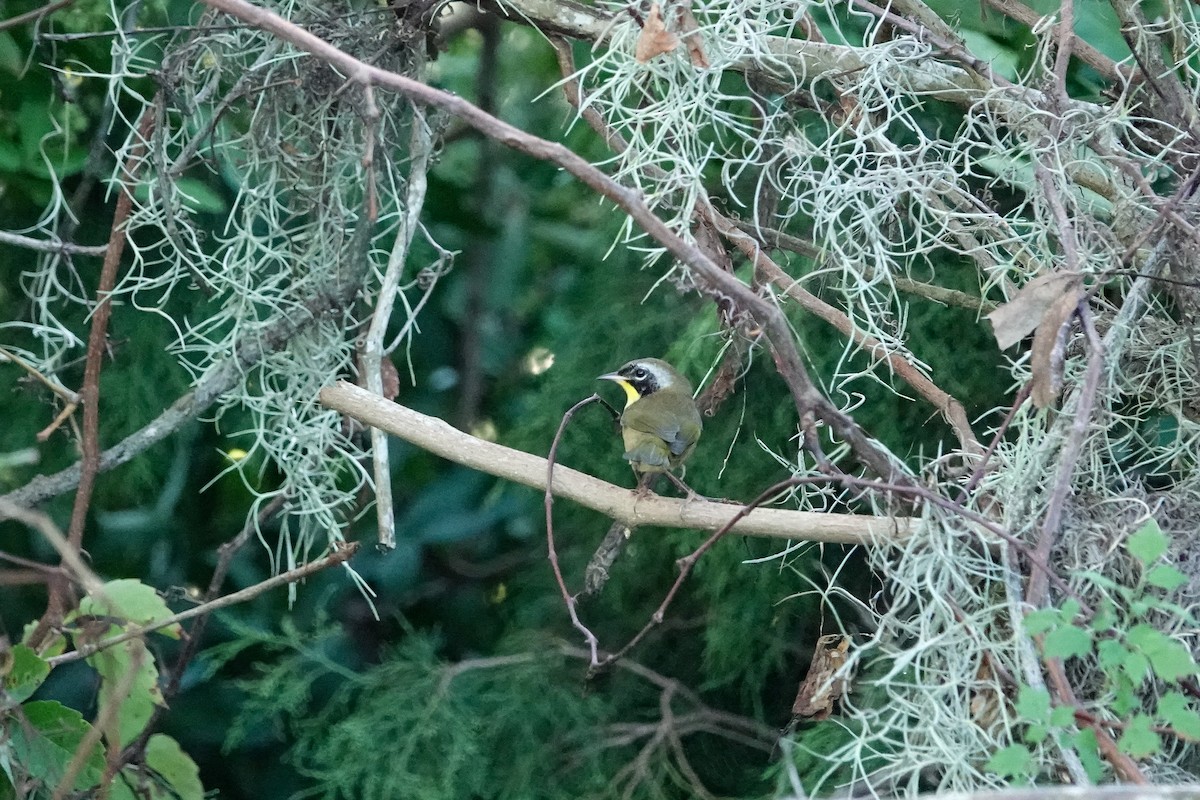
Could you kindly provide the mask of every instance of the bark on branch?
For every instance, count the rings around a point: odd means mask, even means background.
[[[452,462],[544,491],[547,465],[545,458],[473,437],[437,418],[431,417],[385,399],[344,381],[320,390],[320,403],[366,424],[371,425]],[[553,491],[556,496],[569,499],[631,527],[650,526],[718,530],[740,510],[739,505],[653,496],[639,499],[631,491],[561,465],[555,465]],[[885,518],[866,515],[837,514],[756,508],[733,527],[732,534],[849,544],[901,544],[915,531],[917,520],[906,517]]]

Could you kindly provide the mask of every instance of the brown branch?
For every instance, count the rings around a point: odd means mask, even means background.
[[[140,669],[149,652],[144,647],[133,650],[130,654],[128,669],[122,674],[105,702],[100,709],[92,725],[88,727],[75,749],[52,795],[52,800],[64,800],[68,797],[75,797],[75,783],[101,738],[115,726],[121,705],[127,700],[139,675]],[[110,769],[111,765],[107,760],[99,796],[103,797],[115,773]]]
[[[1081,60],[1099,72],[1106,78],[1112,81],[1127,81],[1133,77],[1133,69],[1127,65],[1119,65],[1090,44],[1072,33],[1071,28],[1060,21],[1054,24],[1050,34],[1062,40],[1064,30],[1069,34],[1071,51]],[[1040,23],[1046,17],[1018,0],[984,0],[987,5],[1018,22],[1032,28]]]
[[[1149,784],[1150,782],[1132,758],[1127,754],[1122,752],[1102,724],[1094,722],[1089,726],[1097,738],[1097,746],[1101,755],[1110,763],[1121,780],[1137,784]],[[1043,662],[1047,669],[1048,678],[1061,703],[1073,707],[1081,706],[1067,677],[1062,660],[1057,658],[1044,658]]]
[[[107,349],[107,331],[112,309],[111,294],[116,282],[117,271],[126,242],[125,225],[132,207],[132,190],[123,180],[111,224],[109,243],[106,250],[96,294],[97,300],[91,316],[83,385],[79,393],[79,403],[83,406],[81,475],[68,530],[68,541],[77,549],[82,546],[83,531],[96,477],[100,468],[99,421],[99,379],[103,359]],[[138,127],[138,138],[121,169],[125,180],[133,180],[145,150],[145,144],[154,123],[154,114],[148,108],[143,114]]]
[[[876,340],[858,332],[847,316],[797,286],[796,291],[802,295],[801,305],[851,338],[856,343],[882,355],[898,373],[916,375],[922,382],[916,387],[919,392],[931,386],[940,394],[930,401],[942,411],[955,416],[950,422],[966,446],[974,437],[961,405],[922,376],[904,359],[888,351]],[[823,470],[827,468],[825,459],[812,432],[811,415],[806,410],[815,411],[845,439],[848,431],[857,436],[863,433],[849,416],[843,415],[815,388],[798,359],[785,359],[777,347],[776,365],[791,390],[800,414],[806,446]],[[567,100],[603,139],[609,148],[619,153],[628,149],[628,144],[618,131],[613,129],[594,107],[584,103],[569,44],[562,39],[551,38],[564,79],[563,86]],[[760,262],[771,265],[780,276],[786,274],[767,257],[756,241],[749,245],[749,236],[740,230],[738,223],[717,211],[708,198],[697,205],[696,216],[701,225],[710,226],[733,243],[758,267]],[[883,478],[895,478],[896,471],[883,453],[865,442],[859,444],[881,456],[878,460],[864,460]],[[664,174],[655,166],[650,166],[650,174],[658,176]],[[834,423],[835,419],[842,423],[841,431]],[[722,305],[725,298],[717,297],[718,304]],[[788,277],[787,284],[794,285],[795,281]],[[976,441],[975,449],[981,449]],[[852,333],[864,338],[855,338]],[[955,414],[955,405],[960,413]]]
[[[755,269],[800,306],[835,328],[856,345],[876,358],[886,360],[890,369],[913,388],[920,396],[935,407],[955,432],[963,451],[977,454],[984,451],[971,427],[964,407],[959,400],[943,390],[905,358],[887,348],[882,341],[858,329],[845,314],[801,287],[798,281],[787,273],[765,254],[757,242],[739,231],[739,235],[732,237],[739,248],[755,265]]]
[[[4,20],[0,21],[0,31],[19,26],[29,22],[39,21],[44,17],[61,9],[73,4],[74,0],[55,0],[46,5]]]
[[[1069,418],[1070,427],[1067,439],[1059,454],[1057,474],[1032,556],[1040,563],[1047,565],[1060,528],[1066,500],[1071,491],[1071,484],[1091,419],[1104,367],[1104,347],[1096,331],[1085,299],[1080,304],[1077,312],[1082,322],[1089,346],[1088,363],[1083,383],[1077,395],[1077,405]],[[1048,598],[1047,574],[1039,571],[1031,574],[1025,600],[1036,608],[1044,605]]]

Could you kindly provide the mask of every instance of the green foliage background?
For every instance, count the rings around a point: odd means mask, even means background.
[[[393,442],[399,546],[393,553],[362,552],[352,565],[373,588],[379,620],[343,573],[320,574],[301,587],[294,606],[279,592],[220,614],[165,718],[165,729],[199,762],[204,785],[224,797],[499,798],[614,796],[630,785],[635,797],[688,797],[672,759],[656,754],[642,783],[614,784],[646,738],[605,746],[619,726],[658,718],[661,688],[624,671],[586,683],[583,662],[563,651],[578,644],[545,563],[541,497]],[[643,266],[639,253],[613,246],[622,219],[554,167],[495,148],[466,133],[449,141],[439,153],[423,218],[438,242],[462,255],[420,319],[421,334],[397,365],[404,379],[398,402],[469,426],[491,425],[499,442],[544,454],[565,409],[598,388],[593,377],[637,356],[664,356],[699,380],[723,347],[716,314],[701,296],[658,282],[662,265]],[[636,661],[696,691],[706,704],[782,729],[816,637],[837,627],[807,590],[854,553],[815,546],[760,566],[745,563],[778,551],[778,543],[729,537],[703,559],[663,625],[633,655]],[[10,231],[31,223],[50,199],[53,185],[43,157],[52,157],[64,187],[88,198],[75,241],[103,242],[112,212],[100,177],[109,171],[100,80],[51,72],[43,63],[106,66],[108,17],[101,3],[80,1],[48,22],[58,33],[96,33],[96,37],[36,46],[25,28],[0,32],[0,215]],[[185,591],[207,583],[217,546],[239,530],[251,497],[234,475],[219,477],[242,423],[228,416],[219,425],[197,424],[101,479],[85,539],[92,566],[105,577],[139,576],[183,606]],[[710,421],[687,478],[700,493],[745,500],[789,473],[761,449],[796,455],[794,412],[766,354],[759,350],[733,396]],[[187,376],[164,351],[168,331],[118,308],[112,324],[113,359],[105,364],[101,410],[106,445],[141,426],[187,387]],[[1000,357],[975,315],[914,300],[911,346],[974,418],[1002,404],[1008,387],[996,382]],[[558,76],[551,49],[527,29],[504,25],[493,76],[501,117],[526,130],[563,141],[596,161],[606,153],[582,123],[563,130],[571,112],[556,92],[541,94]],[[674,561],[699,543],[696,531],[640,531],[601,598],[585,602],[581,611],[605,644],[622,643],[646,621],[675,575]],[[11,364],[0,364],[0,454],[37,446],[37,466],[0,466],[0,492],[75,461],[74,437],[65,429],[38,447],[32,438],[52,417],[47,394]],[[720,795],[755,796],[772,792],[769,754],[699,731],[681,744],[707,786]],[[947,434],[933,409],[863,383],[866,402],[855,417],[887,445],[934,453]],[[631,481],[609,419],[593,406],[573,423],[560,451],[560,462],[617,482]],[[554,509],[565,571],[574,586],[609,521],[560,501]],[[480,39],[468,31],[438,57],[431,80],[468,97],[475,97]],[[1001,63],[1020,64],[1025,35],[952,3],[964,30],[990,44]],[[94,712],[94,676],[88,667],[57,668],[38,695]],[[827,328],[795,314],[813,375],[828,380],[844,346]],[[30,311],[18,290],[26,251],[0,244],[0,316],[15,320]],[[482,389],[474,419],[462,418],[463,339],[472,325],[481,333]],[[14,640],[45,603],[39,587],[5,587],[0,622]],[[228,588],[241,588],[268,577],[267,552],[255,545],[238,556]],[[47,545],[18,525],[2,523],[3,550],[49,561]],[[208,175],[205,186],[215,229],[233,188]],[[164,25],[187,20],[187,3],[152,3],[144,11]],[[940,282],[975,289],[962,263],[929,264]],[[535,376],[524,365],[536,347],[553,354],[553,368]],[[842,582],[864,599],[879,587],[867,573]],[[815,724],[799,733],[816,748],[837,730]],[[53,518],[66,523],[69,496],[46,505]],[[928,124],[953,124],[954,111],[934,106]],[[374,532],[369,517],[355,524],[355,536],[369,543]],[[0,17],[21,13],[37,3],[9,2]],[[79,384],[81,366],[60,373],[69,386]],[[173,645],[158,642],[160,663],[170,663]],[[197,301],[181,293],[175,311]],[[95,259],[82,272],[94,284]]]

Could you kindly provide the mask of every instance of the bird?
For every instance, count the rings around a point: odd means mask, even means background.
[[[664,473],[675,481],[673,474],[691,455],[702,432],[702,421],[689,381],[666,361],[654,358],[639,358],[629,362],[614,372],[598,376],[597,380],[612,380],[624,389],[628,400],[619,418],[625,450],[624,457],[630,464],[643,485],[655,474]]]

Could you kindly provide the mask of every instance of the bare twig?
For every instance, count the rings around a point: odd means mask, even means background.
[[[1105,349],[1094,327],[1086,299],[1079,304],[1078,312],[1088,341],[1088,364],[1083,383],[1075,399],[1074,413],[1070,417],[1070,428],[1067,440],[1059,453],[1057,474],[1032,556],[1039,564],[1048,564],[1061,524],[1063,511],[1086,435],[1092,420],[1092,414],[1104,369]],[[1025,600],[1035,607],[1043,605],[1047,598],[1047,572],[1039,571],[1031,574]]]
[[[411,157],[408,178],[408,192],[405,200],[403,224],[397,234],[377,296],[376,306],[364,341],[363,354],[366,388],[379,396],[385,395],[382,365],[385,354],[384,338],[391,318],[402,275],[408,260],[409,250],[418,225],[427,187],[427,171],[433,144],[425,116],[414,109],[410,149]],[[374,471],[375,499],[379,544],[388,549],[395,548],[395,519],[391,490],[391,471],[386,436],[377,429],[371,429],[371,446]]]
[[[47,659],[47,663],[55,666],[80,660],[98,651],[145,635],[152,632],[214,611],[250,600],[277,587],[302,580],[329,567],[345,563],[358,551],[359,545],[353,542],[344,544],[329,555],[289,571],[279,574],[247,588],[194,607],[146,625],[133,626],[119,634],[61,655]]]
[[[553,516],[552,511],[554,496],[551,488],[554,484],[554,470],[558,448],[567,425],[577,411],[590,404],[602,401],[598,394],[594,394],[572,406],[564,415],[552,443],[549,455],[546,461],[546,474],[544,498],[547,544],[547,556],[552,568],[553,573],[573,625],[584,637],[589,649],[592,666],[598,663],[598,641],[593,632],[582,623],[577,612],[577,597],[568,590],[559,564],[553,529]]]
[[[44,17],[56,11],[73,4],[74,0],[55,0],[46,5],[4,20],[0,20],[0,31],[23,25],[28,22],[39,21]]]
[[[1068,33],[1071,37],[1071,51],[1083,61],[1098,71],[1106,78],[1114,81],[1131,79],[1133,70],[1127,65],[1119,65],[1088,43],[1072,33]],[[984,0],[987,5],[999,11],[1014,20],[1032,28],[1038,25],[1045,17],[1018,0]],[[1061,20],[1054,24],[1052,35],[1061,37],[1064,30],[1070,32],[1072,27],[1063,24]]]
[[[1141,784],[1151,783],[1131,757],[1120,750],[1116,743],[1101,724],[1094,722],[1089,726],[1095,735],[1100,753],[1113,767],[1120,779],[1130,783]],[[1061,659],[1055,658],[1044,658],[1044,662],[1050,683],[1062,703],[1077,708],[1080,704],[1070,684]]]
[[[89,595],[102,594],[103,582],[84,562],[78,549],[71,545],[67,538],[48,516],[43,512],[22,507],[0,497],[0,521],[7,519],[16,520],[38,531],[55,550],[59,555],[64,565]]]
[[[140,668],[148,654],[145,647],[133,649],[130,653],[128,668],[120,677],[100,709],[92,725],[88,727],[75,749],[52,796],[52,800],[63,800],[69,796],[75,796],[75,783],[101,738],[114,728],[121,705],[127,700],[140,673]],[[100,796],[104,796],[113,776],[106,761],[105,778],[101,785]]]
[[[7,348],[0,346],[0,359],[8,360],[27,372],[32,377],[42,384],[48,389],[67,403],[73,405],[78,403],[80,399],[78,394],[68,389],[56,380],[43,374],[41,371]]]
[[[100,468],[99,419],[99,378],[103,359],[107,349],[107,330],[112,308],[110,295],[116,282],[117,271],[126,241],[125,224],[132,207],[132,189],[123,182],[117,201],[111,226],[109,244],[106,250],[96,294],[97,300],[91,316],[83,385],[79,393],[79,403],[83,406],[81,475],[68,531],[68,540],[76,550],[82,546],[83,530],[95,480]],[[121,171],[126,180],[132,180],[139,167],[154,120],[152,110],[147,108],[139,124],[138,137]]]

